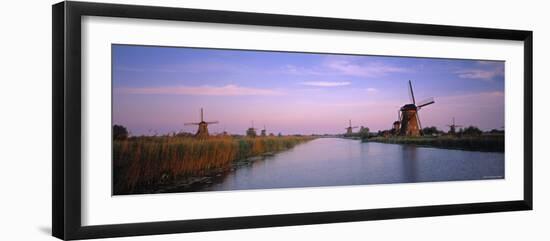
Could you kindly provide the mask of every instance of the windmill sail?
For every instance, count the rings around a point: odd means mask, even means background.
[[[417,106],[419,108],[435,103],[434,98],[432,97],[429,98],[421,101]]]
[[[343,129],[347,130],[346,131],[346,134],[344,135],[351,136],[353,133],[353,129],[358,128],[358,126],[352,126],[351,120],[349,120],[349,126]]]
[[[421,108],[429,105],[435,103],[433,98],[426,99],[417,104],[411,80],[408,80],[408,91],[409,97],[411,102],[401,107],[399,111],[400,115],[398,113],[398,123],[394,123],[394,129],[398,124],[400,128],[399,135],[410,136],[417,136],[422,135],[422,125],[419,116],[419,111]]]
[[[202,107],[200,110],[200,122],[183,123],[185,124],[183,125],[198,125],[198,129],[195,135],[198,138],[207,138],[209,135],[208,128],[208,124],[217,124],[218,122],[219,121],[214,121],[208,122],[204,121],[204,112]]]
[[[422,133],[423,130],[422,127],[418,112],[417,113],[417,117],[416,115],[417,119],[416,117],[418,124],[420,133]]]
[[[409,97],[411,98],[412,104],[416,104],[415,99],[414,93],[413,90],[411,81],[409,79]]]
[[[462,127],[462,125],[456,125],[455,120],[454,116],[452,119],[452,124],[446,126],[450,127],[449,133],[451,134],[455,134],[456,132],[456,128],[458,127]]]

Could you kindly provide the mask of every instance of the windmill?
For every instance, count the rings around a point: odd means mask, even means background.
[[[256,129],[254,127],[254,123],[252,120],[252,127],[248,128],[246,132],[246,136],[251,137],[256,137],[257,135],[256,133]]]
[[[420,136],[422,128],[418,112],[421,108],[429,105],[435,103],[434,99],[430,98],[422,101],[417,105],[414,94],[411,81],[409,79],[409,93],[412,103],[404,105],[400,109],[401,114],[400,119],[401,128],[400,131],[400,135],[405,136]]]
[[[266,128],[264,124],[262,131],[261,129],[261,136],[264,137],[267,135],[266,130]]]
[[[198,125],[198,129],[195,135],[195,137],[202,139],[206,138],[209,136],[208,127],[209,124],[217,124],[218,122],[219,121],[214,121],[208,122],[204,121],[203,114],[203,108],[201,108],[200,117],[200,119],[201,121],[197,123],[186,123],[183,125]]]
[[[346,136],[349,136],[353,134],[353,129],[358,128],[357,126],[353,126],[352,128],[352,125],[351,120],[349,120],[349,126],[345,128],[346,130]]]
[[[458,127],[462,127],[462,125],[456,125],[455,123],[455,119],[453,116],[452,120],[452,124],[451,125],[447,125],[450,127],[449,134],[453,134],[452,135],[456,134],[456,128]]]
[[[400,110],[398,110],[397,115],[397,120],[394,122],[393,123],[392,134],[395,135],[399,135],[400,131],[401,122],[400,121]]]
[[[223,131],[221,135],[223,136],[227,136],[228,134],[227,130],[226,132],[226,128],[224,125]]]

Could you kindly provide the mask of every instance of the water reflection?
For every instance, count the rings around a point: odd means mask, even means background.
[[[231,190],[300,187],[376,184],[422,182],[433,181],[474,180],[493,178],[502,178],[504,174],[504,153],[477,152],[418,147],[405,145],[374,143],[365,143],[355,140],[332,138],[321,138],[299,145],[292,149],[240,168],[228,174],[218,182],[201,190]]]
[[[407,145],[401,145],[401,149],[402,155],[401,162],[403,166],[403,178],[402,182],[417,182],[417,164],[418,160],[417,149],[419,149],[415,146]]]

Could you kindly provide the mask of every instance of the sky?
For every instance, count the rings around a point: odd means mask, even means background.
[[[419,114],[422,127],[434,126],[447,132],[454,116],[457,125],[476,126],[484,130],[502,129],[504,125],[504,62],[500,61],[355,55],[193,48],[119,45],[112,45],[113,123],[127,127],[132,135],[144,135],[165,134],[182,131],[195,133],[197,126],[185,126],[184,123],[200,121],[200,108],[204,108],[205,121],[220,121],[208,126],[211,133],[226,131],[232,134],[245,134],[246,129],[252,126],[261,130],[265,125],[268,133],[297,134],[335,134],[344,133],[349,121],[355,126],[366,126],[372,131],[389,129],[397,117],[399,108],[405,104],[411,103],[408,92],[408,80],[412,81],[416,103],[433,96],[435,103],[420,109]]]

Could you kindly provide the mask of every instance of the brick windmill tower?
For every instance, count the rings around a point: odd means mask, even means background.
[[[458,127],[462,127],[462,125],[456,125],[455,123],[455,119],[453,116],[452,120],[452,124],[448,125],[448,126],[450,129],[448,133],[452,135],[456,134],[456,128]]]
[[[344,135],[349,136],[351,136],[353,133],[353,129],[358,128],[358,126],[352,126],[351,120],[349,120],[349,126],[345,128],[346,130],[346,134]]]
[[[251,127],[247,129],[246,134],[247,137],[251,137],[253,138],[257,136],[256,129],[255,127],[254,129],[254,121],[250,122],[252,123],[252,126]]]
[[[401,114],[400,123],[401,123],[401,127],[399,135],[404,136],[420,136],[422,128],[419,117],[418,113],[421,108],[429,105],[435,103],[434,99],[432,98],[422,101],[417,105],[415,99],[411,81],[409,79],[409,92],[412,103],[402,106],[400,110]]]
[[[267,136],[266,126],[264,124],[262,131],[261,129],[261,134],[259,134],[263,137]]]
[[[204,139],[208,137],[209,136],[208,127],[209,124],[215,124],[219,123],[218,121],[214,121],[208,122],[204,121],[203,114],[203,108],[201,108],[200,117],[200,122],[196,123],[186,123],[183,125],[198,125],[198,129],[195,135],[195,137],[196,137],[200,139]]]
[[[397,113],[397,117],[398,117],[396,121],[393,122],[392,127],[392,135],[399,135],[400,131],[401,124],[400,119],[400,109]]]

